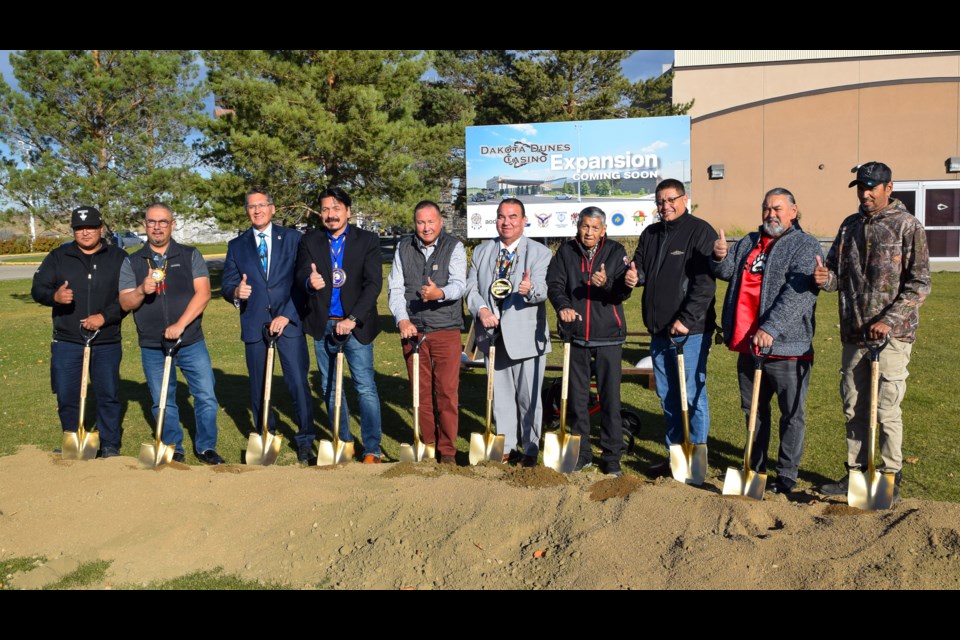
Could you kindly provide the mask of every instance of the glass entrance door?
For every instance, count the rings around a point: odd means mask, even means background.
[[[893,196],[901,200],[925,226],[931,260],[960,258],[960,181],[921,181],[919,182],[894,182]]]

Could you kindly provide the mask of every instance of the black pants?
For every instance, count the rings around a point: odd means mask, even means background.
[[[760,472],[766,472],[771,426],[771,397],[776,394],[781,415],[779,424],[780,442],[778,461],[776,469],[778,479],[790,488],[796,483],[799,466],[803,452],[805,429],[805,404],[810,378],[811,360],[780,360],[768,359],[763,366],[759,399],[755,440],[751,458],[751,469]],[[755,367],[753,358],[747,354],[740,354],[737,365],[742,407],[748,421],[751,401]]]
[[[572,434],[581,436],[580,461],[591,462],[593,453],[589,442],[590,426],[590,416],[588,412],[591,375],[591,360],[596,359],[596,376],[601,408],[600,436],[601,458],[604,464],[619,463],[623,448],[620,390],[622,374],[622,345],[587,348],[573,344],[571,350],[568,398]]]

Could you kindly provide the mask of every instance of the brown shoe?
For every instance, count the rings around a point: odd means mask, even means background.
[[[444,455],[442,454],[440,458],[440,463],[443,464],[453,465],[456,466],[456,460],[455,456],[451,455]]]
[[[362,460],[363,464],[377,464],[381,463],[381,458],[372,454],[366,454]]]
[[[521,466],[525,468],[532,468],[537,466],[537,458],[533,456],[528,455],[524,455],[521,460]]]

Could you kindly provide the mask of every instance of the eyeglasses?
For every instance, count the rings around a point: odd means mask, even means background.
[[[146,219],[144,222],[145,226],[150,227],[155,227],[166,228],[170,226],[173,220],[158,220]]]
[[[266,209],[274,205],[272,204],[273,203],[255,203],[246,205],[246,209],[250,211],[255,211],[259,209]]]
[[[658,208],[665,206],[667,204],[673,205],[678,199],[683,198],[685,194],[683,195],[679,195],[671,198],[667,198],[660,200],[656,200],[655,203]]]

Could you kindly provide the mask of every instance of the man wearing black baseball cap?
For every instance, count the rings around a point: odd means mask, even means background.
[[[908,366],[919,320],[919,307],[930,292],[929,254],[923,226],[898,199],[892,199],[892,172],[885,163],[869,162],[853,169],[857,176],[848,186],[856,186],[861,208],[844,220],[824,264],[819,261],[814,273],[815,283],[825,291],[839,291],[839,311],[842,348],[841,394],[847,429],[847,469],[865,469],[867,465],[869,429],[871,365],[866,340],[874,344],[889,337],[889,345],[880,352],[880,383],[877,414],[883,463],[878,471],[895,474],[894,500],[899,499],[902,463],[902,418],[900,405],[905,393]],[[848,490],[849,475],[838,482],[825,485],[819,490],[826,495],[845,495]]]
[[[106,458],[120,455],[121,437],[120,425],[121,407],[119,400],[119,370],[122,354],[120,327],[124,314],[118,300],[117,283],[126,252],[102,240],[103,221],[99,210],[91,206],[84,206],[73,210],[71,218],[74,240],[51,251],[34,274],[31,295],[36,302],[53,308],[53,339],[51,347],[51,377],[52,387],[57,396],[59,416],[63,432],[74,432],[78,430],[81,370],[85,343],[91,338],[90,380],[97,403],[96,426],[100,433],[100,456]]]

